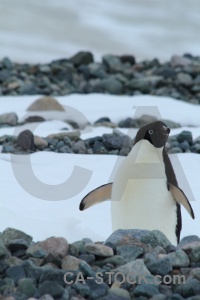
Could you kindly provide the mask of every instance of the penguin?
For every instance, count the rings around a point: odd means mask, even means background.
[[[161,121],[155,121],[140,128],[137,133],[134,141],[132,149],[129,154],[120,165],[117,171],[113,182],[100,186],[89,193],[84,197],[80,203],[79,209],[83,210],[97,203],[110,199],[112,200],[111,206],[112,226],[112,230],[123,229],[136,229],[159,230],[163,232],[173,245],[177,245],[180,240],[180,235],[182,227],[181,209],[180,204],[183,206],[194,220],[194,212],[184,192],[179,188],[175,173],[165,147],[170,131],[167,125]]]

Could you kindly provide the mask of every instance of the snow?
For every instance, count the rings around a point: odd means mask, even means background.
[[[93,189],[112,180],[113,172],[120,158],[114,155],[92,155],[62,154],[46,152],[38,152],[31,155],[14,155],[0,153],[1,184],[0,207],[0,232],[10,226],[24,231],[33,236],[35,241],[44,239],[50,236],[63,236],[71,242],[87,237],[97,240],[104,240],[112,233],[111,226],[110,201],[92,207],[83,212],[79,212],[79,204],[82,198]],[[200,136],[200,107],[195,105],[165,97],[147,96],[136,96],[132,97],[92,94],[90,95],[72,95],[55,98],[65,107],[66,113],[57,114],[41,112],[41,114],[49,119],[40,125],[33,124],[36,128],[33,133],[44,137],[51,133],[62,132],[64,127],[71,127],[64,121],[70,117],[83,125],[88,122],[92,123],[100,117],[109,116],[113,122],[117,122],[124,118],[136,116],[153,111],[155,116],[161,114],[162,118],[181,123],[182,128],[172,129],[171,135],[176,134],[184,130],[190,130],[195,138]],[[191,202],[196,217],[194,221],[182,207],[183,226],[182,236],[194,234],[199,236],[200,212],[200,205],[199,198],[200,192],[199,177],[200,155],[188,153],[171,156],[175,165],[179,161],[186,177],[180,175],[180,167],[177,175],[180,187],[186,192]],[[0,114],[15,111],[20,119],[27,117],[27,107],[40,96],[27,96],[11,97],[0,97]],[[94,136],[112,132],[111,128],[89,126],[86,131],[82,131],[82,139]],[[28,127],[24,125],[19,127],[8,127],[0,128],[0,136],[7,134],[16,134]],[[134,136],[137,130],[119,129],[123,132]],[[191,190],[187,190],[187,181]],[[33,115],[39,115],[36,111]],[[79,190],[77,194],[73,191]]]

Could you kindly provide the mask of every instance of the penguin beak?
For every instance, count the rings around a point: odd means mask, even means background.
[[[166,126],[162,126],[162,130],[163,134],[167,135],[168,136],[170,132],[170,129]]]

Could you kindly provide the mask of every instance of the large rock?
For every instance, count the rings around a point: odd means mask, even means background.
[[[128,235],[129,236],[139,239],[144,236],[148,234],[151,231],[146,230],[132,229],[118,229],[109,236],[105,242],[105,244],[111,244],[115,247],[117,246],[120,241],[123,237]]]
[[[88,253],[93,254],[97,256],[105,257],[109,257],[114,255],[113,249],[107,246],[100,244],[89,243],[85,245],[85,248]]]
[[[57,256],[62,258],[67,255],[68,249],[68,243],[66,239],[61,237],[50,237],[52,238],[47,238],[47,239],[41,242],[37,243],[37,246],[44,250],[47,254],[51,254],[57,257]]]
[[[27,242],[28,245],[30,245],[32,241],[32,237],[21,231],[13,228],[6,228],[0,235],[0,240],[1,238],[5,246],[8,246],[11,241],[21,239]]]
[[[91,52],[83,51],[81,51],[79,52],[70,58],[69,61],[72,63],[76,66],[82,65],[86,65],[92,63],[93,63],[94,59],[93,60],[93,56]]]
[[[3,124],[5,124],[13,126],[17,125],[18,119],[18,115],[17,117],[16,113],[12,112],[13,113],[9,113],[1,114],[0,117],[0,125]]]
[[[29,130],[25,130],[23,131],[19,134],[19,135],[17,139],[17,143],[24,151],[33,150],[34,150],[34,138],[33,133]]]
[[[61,104],[55,99],[51,97],[46,96],[41,98],[40,98],[33,102],[27,109],[27,111],[65,111],[65,110]]]

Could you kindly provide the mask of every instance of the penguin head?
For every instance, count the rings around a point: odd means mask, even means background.
[[[163,147],[165,144],[168,138],[170,131],[170,130],[166,124],[161,121],[155,121],[155,122],[145,125],[139,129],[135,138],[135,140],[134,144],[143,139],[148,140],[154,147],[159,148]]]

